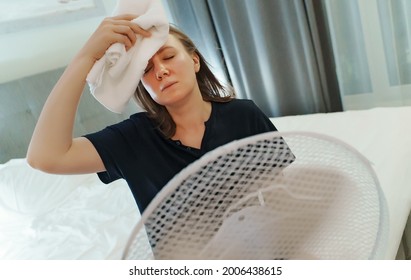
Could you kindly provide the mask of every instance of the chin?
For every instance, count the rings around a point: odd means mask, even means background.
[[[161,105],[164,106],[171,106],[176,105],[180,103],[187,97],[186,95],[182,95],[178,93],[167,93],[168,96],[164,96],[164,98],[159,98],[156,102]]]

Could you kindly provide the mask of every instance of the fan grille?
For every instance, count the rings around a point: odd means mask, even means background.
[[[351,148],[340,142],[324,136],[304,133],[284,133],[272,132],[236,141],[216,149],[188,167],[167,184],[142,215],[142,219],[131,236],[125,255],[127,259],[252,259],[367,259],[376,256],[376,244],[381,239],[382,207],[378,182],[367,161]]]

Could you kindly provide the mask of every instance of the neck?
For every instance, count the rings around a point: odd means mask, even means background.
[[[209,119],[211,112],[211,103],[203,100],[200,95],[200,98],[195,98],[189,102],[187,102],[181,106],[177,108],[167,108],[176,125],[177,128],[183,128],[188,129],[194,126],[200,125],[204,125],[204,123]]]
[[[172,138],[172,139],[176,140],[180,140],[191,146],[196,147],[200,142],[205,129],[205,123],[210,117],[212,108],[211,103],[203,100],[201,94],[192,94],[189,99],[181,103],[177,106],[167,107],[168,111],[176,125],[176,131]],[[195,145],[191,143],[193,136],[198,136],[198,138]]]

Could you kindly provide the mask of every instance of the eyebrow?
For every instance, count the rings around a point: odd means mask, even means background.
[[[171,49],[169,48],[174,49],[174,47],[170,46],[164,46],[160,48],[157,52],[158,53],[160,53],[167,49]]]

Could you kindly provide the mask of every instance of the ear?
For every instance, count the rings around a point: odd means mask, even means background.
[[[200,70],[200,60],[199,56],[195,53],[193,55],[194,68],[196,73]]]

